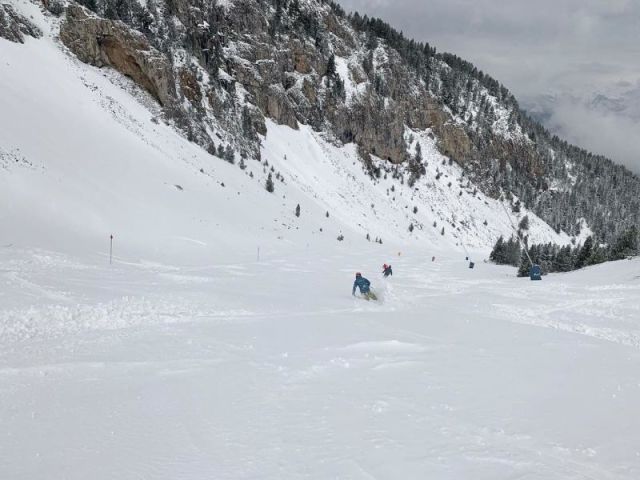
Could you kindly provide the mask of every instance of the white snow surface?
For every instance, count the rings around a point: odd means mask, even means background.
[[[366,90],[367,83],[363,82],[359,84],[356,84],[351,74],[350,67],[350,62],[359,60],[356,54],[352,59],[348,59],[340,57],[335,57],[336,69],[337,74],[339,75],[344,84],[346,99],[347,103],[350,103],[353,98],[365,92]]]
[[[51,252],[7,247],[0,249],[0,412],[2,421],[0,477],[15,479],[325,478],[636,479],[640,473],[640,385],[637,374],[640,364],[640,261],[623,261],[569,274],[548,276],[541,282],[513,278],[513,269],[481,263],[471,271],[458,255],[427,258],[423,249],[408,250],[399,257],[369,246],[360,251],[271,250],[260,262],[211,262],[196,266],[116,262],[110,267],[101,256],[78,258]],[[352,275],[357,268],[371,278],[380,303],[350,297]],[[394,276],[385,282],[377,271],[383,258],[394,263]]]
[[[249,159],[244,171],[204,152],[161,121],[149,99],[116,73],[86,66],[67,54],[55,38],[55,19],[45,18],[33,4],[10,0],[43,28],[46,37],[19,45],[0,40],[0,360],[0,479],[237,479],[241,478],[450,479],[637,479],[640,475],[640,380],[640,261],[622,261],[533,281],[514,278],[514,269],[483,263],[491,243],[512,229],[501,205],[475,191],[457,166],[438,153],[430,132],[406,132],[411,155],[419,142],[428,172],[412,189],[387,177],[373,182],[363,171],[353,145],[339,146],[304,125],[297,131],[269,122],[262,155],[268,166]],[[380,300],[372,303],[350,295],[355,270],[369,277]],[[533,214],[529,214],[533,241],[569,242]],[[263,188],[270,167],[285,176],[272,195]],[[379,273],[382,262],[392,263],[395,276],[383,281]],[[109,262],[109,237],[115,235],[113,263]],[[366,241],[365,235],[384,238],[382,245]],[[342,76],[348,70],[342,58],[337,63]],[[466,255],[477,263],[469,270]]]

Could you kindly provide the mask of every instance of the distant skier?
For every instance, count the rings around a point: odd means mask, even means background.
[[[383,272],[382,270],[383,275],[385,278],[393,275],[393,273],[391,265],[387,265],[386,262],[383,266]]]
[[[354,282],[352,291],[352,295],[355,296],[356,288],[360,289],[360,292],[364,299],[369,300],[378,300],[374,293],[370,289],[370,281],[364,277],[363,277],[359,271],[357,274],[356,272],[356,277]]]

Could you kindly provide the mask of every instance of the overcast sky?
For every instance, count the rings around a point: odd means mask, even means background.
[[[605,154],[629,166],[640,173],[640,0],[339,0],[347,11],[357,11],[382,18],[410,38],[429,42],[440,51],[448,51],[465,58],[503,83],[526,105],[537,104],[552,109],[550,122],[568,139],[596,152]],[[596,94],[603,94],[617,102],[592,105],[591,101]],[[558,100],[543,105],[538,97],[553,94]],[[594,135],[593,129],[599,127],[602,133]]]

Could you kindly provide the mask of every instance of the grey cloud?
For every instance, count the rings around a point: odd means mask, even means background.
[[[548,123],[556,126],[557,133],[572,143],[579,145],[595,153],[602,154],[614,159],[635,171],[639,171],[640,161],[640,135],[640,123],[626,117],[610,112],[605,113],[570,101],[562,101],[554,108]]]

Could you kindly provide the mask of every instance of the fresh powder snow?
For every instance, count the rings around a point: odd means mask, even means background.
[[[514,269],[485,262],[497,237],[511,235],[511,223],[529,215],[531,241],[569,244],[570,236],[556,232],[531,212],[506,213],[499,201],[479,193],[458,167],[438,152],[431,131],[405,131],[412,156],[419,145],[428,172],[412,187],[398,182],[379,158],[382,176],[374,180],[365,174],[354,145],[343,145],[303,124],[298,131],[268,121],[260,161],[248,159],[245,171],[205,152],[164,123],[147,97],[115,72],[86,66],[67,53],[55,38],[55,22],[29,3],[11,2],[42,28],[45,37],[19,45],[0,40],[0,400],[0,479],[236,479],[240,478],[449,479],[636,479],[640,477],[640,301],[640,260],[624,260],[570,273],[545,276],[541,283],[516,278]],[[378,302],[350,296],[356,270],[370,280]],[[335,58],[350,95],[358,94],[349,77],[348,59]],[[391,263],[395,275],[382,279],[381,264]],[[269,172],[274,177],[275,191],[269,194],[264,187]]]

